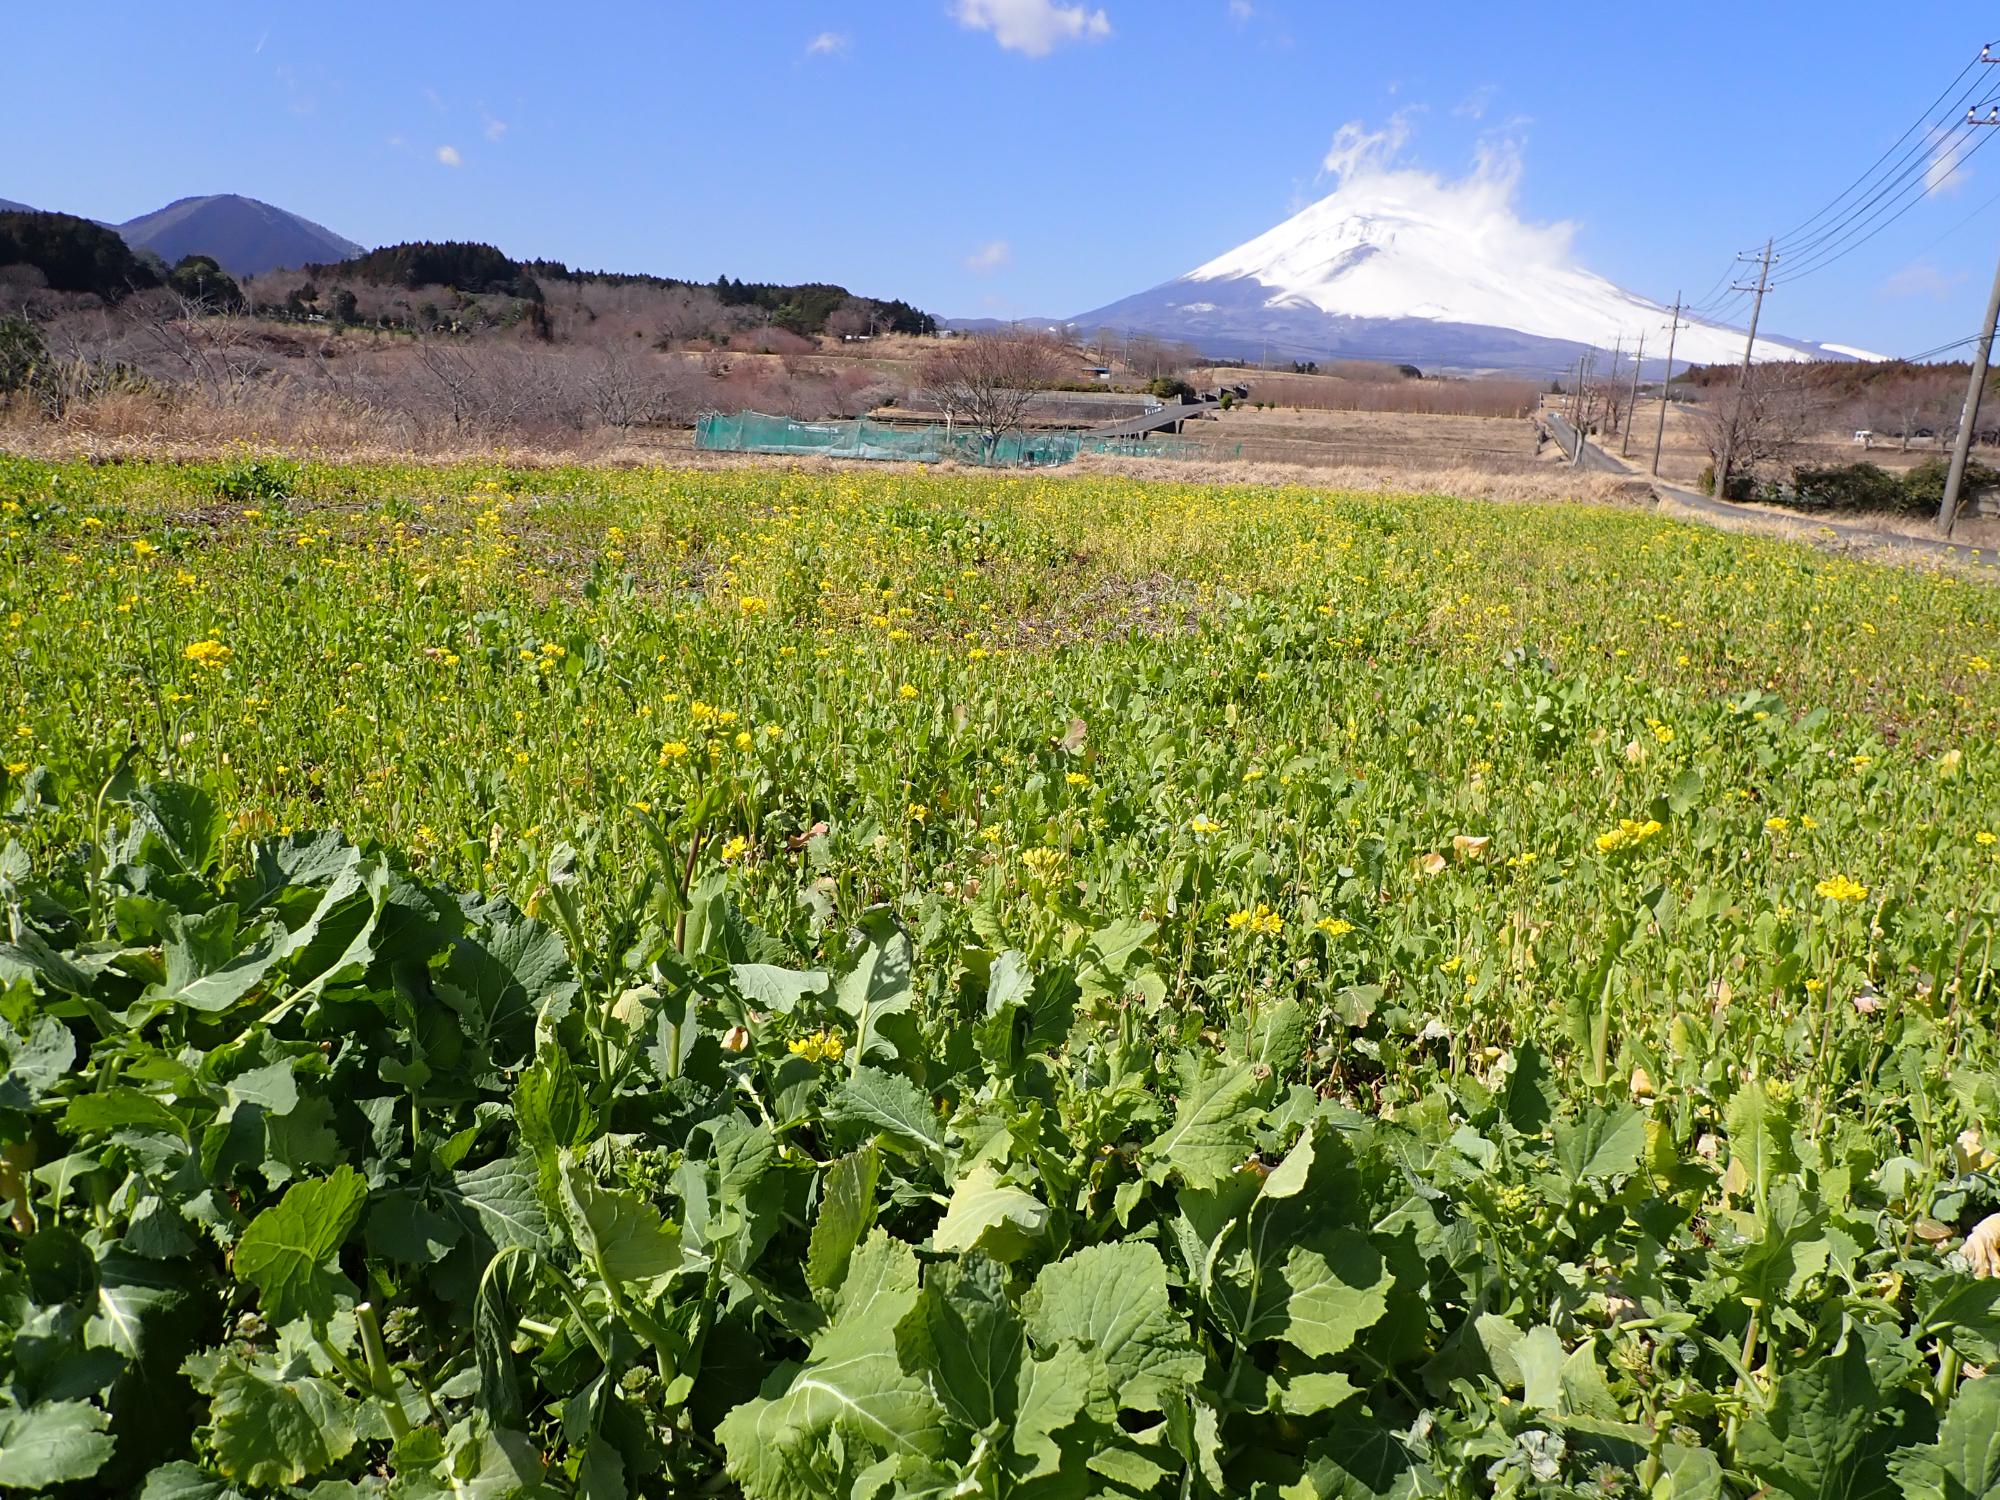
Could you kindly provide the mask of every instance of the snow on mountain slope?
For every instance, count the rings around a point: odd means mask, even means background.
[[[1426,366],[1547,370],[1574,360],[1583,348],[1631,350],[1643,333],[1651,366],[1666,355],[1670,309],[1623,289],[1575,262],[1572,224],[1531,225],[1514,211],[1519,155],[1505,147],[1483,151],[1470,175],[1455,181],[1366,159],[1345,159],[1337,189],[1265,233],[1161,286],[1078,317],[1078,324],[1134,328],[1191,341],[1214,352],[1408,359]],[[1675,352],[1678,362],[1715,363],[1741,360],[1746,335],[1727,325],[1682,321]],[[1858,356],[1844,346],[1814,344],[1769,332],[1769,310],[1754,353],[1759,361]]]
[[[1463,198],[1441,204],[1434,182],[1420,174],[1399,171],[1343,186],[1282,224],[1190,272],[1182,281],[1196,283],[1248,278],[1269,289],[1271,306],[1308,306],[1337,317],[1423,320],[1505,328],[1529,335],[1609,348],[1621,340],[1629,349],[1642,331],[1663,355],[1670,310],[1624,290],[1570,261],[1566,228],[1537,229],[1505,213],[1466,214]],[[1741,358],[1744,336],[1738,330],[1692,322],[1680,331],[1679,357],[1703,364]],[[1791,341],[1759,336],[1757,358],[1802,360],[1811,354]]]

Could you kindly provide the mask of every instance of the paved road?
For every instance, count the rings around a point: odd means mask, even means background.
[[[1791,521],[1862,543],[1889,546],[1932,556],[1949,557],[1984,568],[2000,570],[2000,556],[1968,545],[1943,539],[1887,533],[1859,525],[1816,519],[1808,514],[1768,511],[1718,499],[1652,477],[1648,480],[1657,500],[1682,506],[1702,516],[1739,517],[1763,521]],[[1586,441],[1581,468],[1593,471],[1640,477],[1640,472]],[[1574,452],[1575,434],[1569,422],[1557,413],[1545,412],[1541,416],[1565,453]]]
[[[1627,475],[1635,472],[1628,466],[1592,444],[1585,442],[1580,467],[1591,471]],[[1574,429],[1567,419],[1553,412],[1543,412],[1543,420],[1564,453],[1574,457],[1577,438]]]
[[[1163,406],[1157,410],[1141,416],[1091,429],[1080,435],[1087,438],[1106,438],[1144,435],[1178,423],[1189,417],[1215,409],[1218,403],[1210,398],[1194,402]]]

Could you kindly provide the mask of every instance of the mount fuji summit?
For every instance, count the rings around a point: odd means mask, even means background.
[[[1670,319],[1668,307],[1621,288],[1575,263],[1570,225],[1535,226],[1521,221],[1512,208],[1515,171],[1502,165],[1454,183],[1414,170],[1374,170],[1350,175],[1330,194],[1263,234],[1165,284],[1077,316],[1074,326],[1145,332],[1189,343],[1216,357],[1350,358],[1410,363],[1431,371],[1549,374],[1573,366],[1585,349],[1630,351],[1643,333],[1649,370],[1664,366]],[[1677,365],[1741,360],[1745,333],[1725,325],[1683,318],[1674,352]],[[1876,358],[1863,350],[1760,333],[1754,351],[1758,361]]]

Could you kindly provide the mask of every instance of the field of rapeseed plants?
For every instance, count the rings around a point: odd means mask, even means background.
[[[204,1500],[230,1496],[1587,1496],[1980,1499],[2000,1488],[2000,1051],[1994,1036],[2000,809],[2000,589],[1617,512],[1040,477],[319,468],[249,460],[206,467],[0,465],[0,1491]]]

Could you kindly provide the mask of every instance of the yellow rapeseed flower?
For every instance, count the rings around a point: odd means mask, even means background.
[[[231,659],[233,652],[231,648],[217,640],[205,638],[190,643],[184,647],[183,655],[185,659],[205,669],[219,668]]]
[[[1315,922],[1315,929],[1331,938],[1341,937],[1354,931],[1354,924],[1342,918],[1324,917]]]
[[[1284,919],[1267,904],[1259,903],[1255,908],[1234,911],[1226,918],[1228,927],[1232,930],[1248,929],[1252,934],[1275,935],[1283,931]]]
[[[1816,883],[1815,891],[1820,897],[1838,903],[1858,902],[1867,898],[1870,889],[1860,884],[1843,874],[1837,874]]]
[[[844,1056],[845,1046],[839,1035],[825,1030],[819,1030],[804,1036],[787,1041],[787,1050],[793,1055],[802,1057],[811,1062],[838,1061]]]
[[[1600,853],[1612,853],[1631,849],[1651,839],[1663,830],[1663,826],[1658,820],[1650,819],[1644,820],[1620,819],[1617,827],[1597,836],[1595,844]]]
[[[1060,850],[1047,847],[1037,847],[1026,851],[1021,856],[1023,862],[1035,876],[1046,879],[1060,868],[1064,857]]]
[[[913,684],[905,683],[899,689],[899,696],[903,701],[915,700],[919,695],[919,691]]]

